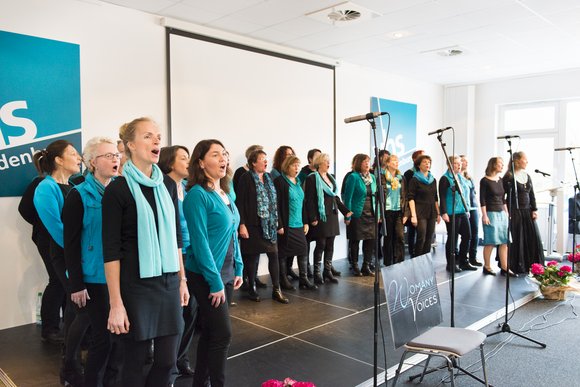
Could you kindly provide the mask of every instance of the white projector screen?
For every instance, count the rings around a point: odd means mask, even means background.
[[[232,157],[231,166],[233,170],[245,163],[244,151],[249,145],[258,144],[263,145],[271,165],[275,150],[282,145],[291,145],[304,166],[307,162],[306,155],[310,148],[318,148],[335,159],[334,140],[335,127],[334,114],[334,67],[325,64],[307,63],[252,48],[181,32],[177,33],[170,29],[168,35],[170,91],[170,125],[171,143],[187,146],[191,151],[199,140],[213,138],[222,141]]]

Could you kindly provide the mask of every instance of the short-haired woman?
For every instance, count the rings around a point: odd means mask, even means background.
[[[208,374],[212,386],[221,387],[225,385],[225,369],[228,350],[232,335],[228,304],[231,299],[233,291],[241,286],[243,268],[237,234],[240,216],[229,192],[228,154],[219,140],[201,140],[193,150],[189,168],[188,185],[189,189],[184,201],[184,212],[191,239],[186,261],[188,284],[199,305],[199,315],[201,323],[201,334],[198,344],[193,387],[204,387]]]
[[[498,175],[502,172],[504,165],[502,157],[493,157],[489,159],[485,172],[485,176],[480,180],[480,200],[482,215],[482,222],[484,235],[483,244],[484,265],[483,270],[483,275],[497,275],[491,266],[491,254],[495,246],[497,246],[501,269],[508,273],[507,260],[508,224],[508,211],[505,201],[505,193],[502,178]]]
[[[281,170],[282,174],[273,181],[277,191],[278,203],[278,209],[280,221],[279,227],[283,230],[278,239],[278,253],[280,265],[280,282],[282,287],[291,290],[293,287],[286,276],[286,262],[289,257],[298,256],[299,278],[299,285],[301,289],[308,289],[312,290],[318,288],[307,279],[307,243],[305,235],[307,234],[309,229],[308,220],[304,203],[304,193],[297,177],[299,171],[300,161],[296,156],[289,156],[282,164]]]
[[[85,176],[84,182],[74,187],[65,200],[62,214],[64,246],[64,253],[72,300],[78,308],[85,308],[91,325],[91,339],[84,375],[84,386],[98,386],[102,384],[103,370],[108,359],[111,347],[110,333],[107,329],[107,320],[109,309],[109,298],[106,283],[103,260],[102,237],[102,198],[106,187],[117,174],[120,164],[120,155],[113,140],[105,137],[97,137],[88,141],[84,149],[83,158],[89,172]]]
[[[314,252],[314,278],[315,284],[322,284],[326,281],[333,283],[339,283],[331,271],[335,237],[340,234],[338,219],[338,210],[346,217],[350,217],[352,213],[343,203],[338,195],[338,188],[334,177],[328,172],[330,167],[330,159],[328,154],[322,153],[314,159],[314,165],[317,171],[308,176],[305,183],[305,200],[310,227],[309,234],[311,239],[316,241]],[[320,265],[324,253],[324,263],[323,278]]]
[[[188,304],[189,298],[181,251],[182,246],[176,183],[169,177],[164,175],[156,164],[159,159],[161,136],[157,123],[148,118],[138,118],[121,127],[120,136],[124,143],[127,160],[123,168],[123,175],[110,183],[105,191],[102,202],[103,224],[103,245],[106,277],[109,292],[110,310],[107,326],[111,333],[124,336],[125,358],[123,369],[122,384],[129,386],[165,386],[169,384],[176,357],[183,325],[182,307]],[[152,366],[145,372],[151,340],[154,340],[154,357]]]
[[[439,223],[441,220],[439,209],[436,179],[432,175],[430,171],[431,165],[431,157],[427,155],[420,155],[416,160],[414,166],[415,170],[408,184],[407,199],[410,211],[411,221],[412,225],[416,228],[417,237],[413,257],[419,256],[428,253],[431,248],[432,239],[435,229],[435,222]]]
[[[268,267],[273,286],[272,299],[281,303],[288,304],[288,300],[281,292],[279,280],[279,265],[277,252],[278,221],[277,200],[276,191],[270,174],[266,172],[267,166],[266,152],[259,150],[252,153],[248,159],[248,165],[250,169],[247,173],[241,176],[238,187],[236,204],[240,213],[240,225],[239,234],[241,238],[241,248],[244,265],[247,265],[248,285],[248,298],[259,303],[260,299],[256,289],[255,279],[257,264],[260,254],[265,253],[268,257]]]
[[[376,228],[375,211],[375,206],[377,186],[376,180],[374,175],[370,173],[370,156],[362,154],[355,158],[353,168],[354,171],[347,179],[343,196],[343,201],[346,207],[352,210],[352,217],[349,219],[350,223],[347,227],[347,238],[352,242],[350,246],[351,250],[350,255],[353,260],[353,274],[359,275],[373,276],[372,261],[375,251]],[[359,270],[358,263],[359,241],[363,241],[363,262],[362,269]]]

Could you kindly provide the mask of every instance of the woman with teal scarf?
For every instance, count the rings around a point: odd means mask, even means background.
[[[262,150],[256,150],[250,154],[248,161],[249,171],[240,177],[238,185],[236,204],[240,213],[240,226],[239,233],[241,240],[241,249],[248,278],[248,298],[259,303],[260,297],[257,292],[255,278],[257,270],[257,265],[260,254],[265,253],[268,258],[268,267],[273,287],[272,299],[286,305],[290,301],[281,293],[277,242],[279,229],[279,219],[277,207],[277,194],[270,174],[266,172],[267,164],[266,153]]]
[[[114,140],[102,137],[97,137],[88,141],[84,149],[83,159],[88,169],[84,182],[74,187],[65,200],[62,213],[64,244],[64,253],[72,300],[80,310],[85,308],[91,327],[91,339],[84,375],[84,386],[95,387],[103,384],[103,371],[111,349],[111,337],[107,327],[107,318],[109,310],[109,298],[105,279],[102,244],[102,214],[101,203],[105,188],[117,174],[121,161]]]
[[[352,265],[354,276],[364,275],[369,276],[374,276],[374,272],[371,267],[375,250],[376,229],[375,212],[375,207],[377,186],[375,176],[370,173],[370,156],[363,154],[356,156],[353,165],[354,172],[347,179],[343,196],[343,201],[345,205],[352,210],[353,214],[347,227],[347,238],[352,242],[348,245],[351,249],[349,256],[352,258]],[[358,262],[359,241],[363,241],[363,266],[359,271]]]
[[[397,155],[388,155],[386,162],[387,164],[383,175],[386,183],[385,218],[385,222],[387,234],[385,238],[384,247],[384,264],[387,266],[404,261],[404,249],[403,212],[405,208],[405,193],[406,189],[403,177],[399,169],[399,160]]]
[[[414,173],[408,184],[407,197],[411,217],[410,221],[415,228],[417,234],[415,248],[413,257],[419,256],[430,252],[433,235],[435,230],[435,222],[439,223],[441,220],[439,209],[437,189],[437,182],[430,172],[431,164],[431,157],[423,154],[417,158],[415,164],[417,169]]]
[[[314,279],[316,285],[324,284],[325,279],[331,283],[338,283],[332,272],[332,262],[335,236],[340,235],[338,217],[339,210],[345,217],[349,217],[353,214],[343,203],[338,195],[337,184],[333,176],[329,173],[330,159],[328,154],[322,153],[315,158],[313,163],[317,171],[307,176],[305,184],[305,203],[307,210],[308,221],[310,225],[309,238],[316,241],[313,257]],[[321,261],[324,253],[324,270],[321,272]]]
[[[122,386],[169,386],[172,369],[175,365],[180,336],[183,329],[182,307],[190,301],[184,269],[181,250],[182,246],[176,185],[170,177],[164,175],[156,164],[159,159],[161,136],[157,124],[149,118],[138,118],[121,127],[119,134],[124,143],[128,160],[123,167],[123,174],[107,186],[102,201],[103,232],[103,245],[106,279],[109,293],[110,309],[107,327],[112,334],[123,335],[126,362],[123,367]],[[145,374],[151,339],[155,347],[153,363]]]
[[[227,355],[232,335],[228,303],[232,300],[233,291],[242,285],[242,275],[243,267],[237,234],[240,217],[230,193],[228,155],[221,142],[214,139],[200,141],[193,150],[189,166],[188,191],[183,204],[184,213],[192,243],[187,251],[186,266],[189,286],[198,303],[201,333],[198,345],[193,386],[205,386],[208,374],[212,386],[221,387],[225,385],[225,370]]]

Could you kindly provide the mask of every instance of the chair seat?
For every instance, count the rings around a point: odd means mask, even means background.
[[[445,327],[434,327],[421,335],[408,342],[406,346],[411,348],[441,351],[450,353],[459,357],[473,350],[482,344],[486,340],[486,335],[480,332],[463,328]]]

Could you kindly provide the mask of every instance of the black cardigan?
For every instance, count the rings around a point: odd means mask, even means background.
[[[281,227],[288,228],[289,226],[289,192],[290,186],[283,176],[280,176],[274,179],[274,183],[277,193],[277,197],[279,220],[278,229],[283,228]],[[308,224],[308,219],[306,207],[306,203],[303,201],[302,212],[302,220],[303,224]]]
[[[256,186],[251,173],[245,173],[240,176],[236,193],[236,205],[240,214],[240,225],[253,226],[261,226],[261,222],[257,214],[257,195]],[[278,222],[280,225],[280,212],[278,215]],[[269,174],[265,171],[264,175]]]

